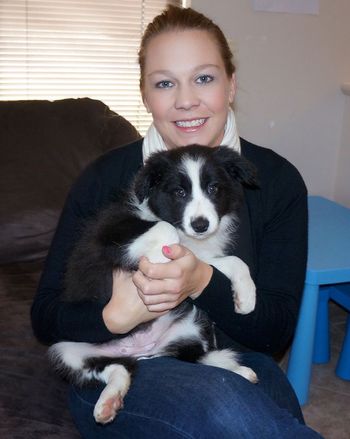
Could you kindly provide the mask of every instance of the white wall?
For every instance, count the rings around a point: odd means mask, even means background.
[[[343,127],[339,152],[338,157],[338,164],[336,176],[335,193],[335,200],[350,207],[350,90],[348,90],[348,95],[345,100],[345,105],[343,121]]]
[[[211,17],[223,30],[232,43],[237,67],[238,88],[235,107],[241,136],[253,142],[270,147],[293,162],[304,176],[310,194],[320,194],[350,205],[350,152],[349,114],[345,118],[343,112],[347,112],[346,101],[350,99],[341,92],[340,84],[350,81],[350,0],[320,0],[320,14],[316,16],[254,12],[251,0],[191,0],[192,7]]]

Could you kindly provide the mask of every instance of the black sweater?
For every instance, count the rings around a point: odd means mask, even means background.
[[[286,347],[294,332],[305,275],[307,248],[307,195],[305,185],[298,171],[286,160],[271,150],[256,146],[241,139],[242,155],[254,163],[258,171],[259,189],[245,189],[245,202],[240,215],[240,224],[234,254],[240,257],[248,264],[257,287],[257,302],[255,311],[245,316],[235,313],[229,280],[216,269],[208,286],[194,303],[207,312],[219,330],[241,345],[253,350],[269,353],[280,352]],[[105,326],[102,317],[103,303],[87,302],[74,304],[60,301],[67,260],[73,246],[80,235],[81,226],[84,220],[118,197],[122,190],[126,189],[137,171],[142,165],[142,139],[132,144],[111,151],[105,154],[88,167],[73,186],[67,198],[46,262],[31,312],[33,329],[38,339],[47,344],[61,340],[93,342],[104,342],[116,337]]]

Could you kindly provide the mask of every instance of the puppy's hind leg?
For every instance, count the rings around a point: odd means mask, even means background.
[[[240,365],[237,359],[238,354],[229,349],[225,349],[221,350],[213,350],[206,353],[198,362],[206,365],[213,366],[229,370],[243,377],[249,381],[253,383],[257,383],[258,381],[257,375],[255,373],[251,368],[244,366]]]
[[[99,373],[98,379],[106,382],[106,386],[101,393],[99,398],[94,407],[94,417],[97,423],[106,424],[113,421],[116,416],[118,411],[123,407],[123,399],[129,389],[131,382],[131,374],[123,364],[112,364],[105,367],[103,371]]]

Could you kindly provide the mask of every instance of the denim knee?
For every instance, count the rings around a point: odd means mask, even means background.
[[[241,361],[246,365],[252,368],[257,373],[259,381],[257,386],[273,400],[280,408],[288,410],[300,423],[304,424],[304,418],[298,401],[296,395],[285,374],[273,358],[265,354],[254,352],[242,354]]]

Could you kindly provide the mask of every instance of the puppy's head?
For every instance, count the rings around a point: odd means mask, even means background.
[[[153,154],[146,163],[144,167],[138,174],[134,183],[134,192],[140,204],[159,219],[169,222],[189,236],[199,239],[202,239],[216,232],[223,217],[229,215],[235,215],[242,198],[242,185],[253,186],[257,184],[254,167],[246,160],[229,148],[225,147],[208,147],[196,145],[189,146]]]

